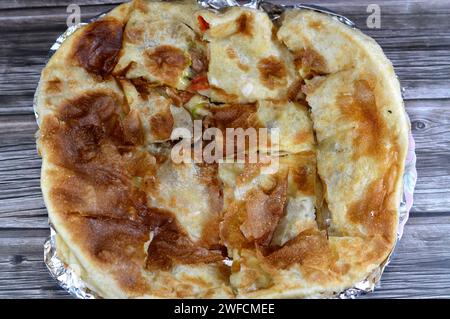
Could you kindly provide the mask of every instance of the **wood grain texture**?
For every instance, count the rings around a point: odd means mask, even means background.
[[[450,297],[450,71],[450,2],[445,0],[433,1],[375,1],[381,8],[382,20],[381,30],[372,30],[365,27],[368,14],[365,10],[372,0],[356,1],[343,0],[337,1],[316,0],[302,2],[322,5],[351,18],[365,32],[376,39],[393,62],[402,85],[405,89],[405,105],[411,120],[412,131],[416,141],[417,165],[419,178],[415,196],[415,203],[402,240],[397,248],[392,262],[387,268],[380,287],[367,298],[415,298]],[[37,129],[32,108],[32,101],[41,70],[46,62],[49,48],[56,38],[66,29],[67,5],[74,2],[81,4],[82,20],[86,21],[122,2],[115,0],[53,0],[49,1],[33,0],[1,0],[0,5],[0,284],[0,298],[68,298],[67,294],[58,287],[48,273],[43,262],[43,243],[49,232],[47,216],[40,189],[39,180],[41,162],[37,154],[34,136]],[[283,3],[295,3],[290,0]]]

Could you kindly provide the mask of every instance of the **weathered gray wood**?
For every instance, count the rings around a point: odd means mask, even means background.
[[[43,261],[43,245],[45,238],[50,234],[47,229],[28,230],[25,232],[19,229],[1,229],[0,234],[0,298],[40,298],[44,297],[49,298],[64,297],[68,297],[68,294],[59,288],[55,281],[50,277]]]
[[[429,297],[450,297],[450,193],[450,32],[450,2],[445,0],[431,1],[384,0],[375,2],[381,6],[382,26],[381,30],[369,30],[365,24],[367,16],[366,8],[373,0],[356,1],[344,0],[337,1],[316,0],[301,2],[320,4],[348,16],[365,32],[376,39],[393,62],[402,84],[405,88],[406,108],[411,118],[412,130],[416,140],[419,177],[415,198],[415,204],[403,238],[392,262],[384,275],[381,287],[368,297],[422,298]],[[49,48],[57,36],[66,29],[66,6],[74,2],[82,4],[82,18],[85,22],[102,12],[109,10],[119,0],[85,0],[81,1],[53,0],[49,1],[31,0],[1,0],[0,5],[0,282],[0,297],[40,298],[45,297],[58,298],[67,296],[49,276],[42,261],[43,242],[48,233],[47,216],[39,185],[40,161],[36,151],[34,134],[37,129],[32,110],[32,100],[41,69],[45,64]]]
[[[416,142],[417,164],[417,168],[419,177],[415,193],[415,204],[412,212],[441,212],[450,211],[450,135],[450,111],[450,99],[446,100],[414,100],[406,102],[406,108],[411,119],[412,131]]]
[[[377,290],[372,294],[366,297],[381,298],[450,298],[450,278],[449,274],[450,262],[449,246],[450,242],[450,216],[438,216],[434,217],[423,216],[410,219],[406,227],[404,237],[396,248],[392,261],[383,275],[382,280]]]

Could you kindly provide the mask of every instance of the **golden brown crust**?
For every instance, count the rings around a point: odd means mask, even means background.
[[[241,225],[240,230],[246,239],[254,242],[259,245],[266,246],[270,244],[275,230],[284,212],[284,208],[286,204],[287,196],[287,176],[281,176],[280,179],[275,182],[276,186],[272,189],[264,191],[260,189],[254,191],[247,196],[245,206],[246,215],[245,219]]]
[[[118,60],[118,56],[122,46],[123,25],[117,19],[111,18],[107,18],[92,23],[85,29],[83,35],[75,45],[74,57],[81,66],[91,73],[104,77],[110,74],[114,68]]]
[[[394,184],[398,174],[398,168],[396,163],[395,165],[397,153],[391,160],[391,167],[387,170],[382,178],[373,181],[368,187],[363,197],[357,201],[352,203],[348,210],[349,219],[352,223],[364,225],[370,236],[381,235],[389,242],[393,240],[392,236],[395,232],[396,223],[392,220],[392,216],[395,216],[397,207],[392,207],[393,195],[395,188]]]
[[[265,257],[265,258],[268,263],[276,268],[285,269],[294,264],[300,264],[306,268],[317,268],[326,270],[334,266],[335,261],[328,243],[327,237],[325,232],[321,232],[314,230],[307,230],[286,243],[282,247],[271,252],[269,251]],[[306,277],[310,276],[313,274],[307,273]]]
[[[308,76],[313,76],[314,72],[321,73],[327,73],[326,63],[323,57],[319,53],[315,51],[311,48],[306,48],[296,51],[294,55],[295,57],[294,63],[298,69],[304,68],[309,71]]]
[[[254,24],[253,20],[254,20],[252,15],[246,12],[243,12],[236,20],[237,28],[236,33],[238,33],[251,37],[253,33]]]
[[[105,297],[201,297],[297,297],[328,296],[347,288],[366,277],[384,261],[394,245],[407,129],[395,74],[378,46],[371,40],[323,15],[307,11],[287,10],[278,31],[263,12],[235,7],[220,14],[202,10],[193,3],[137,1],[119,7],[101,19],[75,32],[56,53],[43,71],[37,97],[40,129],[38,144],[43,156],[42,187],[51,222],[57,231],[60,258],[81,268],[83,278],[93,290]],[[189,102],[200,100],[204,110],[204,126],[217,128],[225,133],[226,128],[280,128],[280,150],[284,156],[271,156],[280,165],[275,173],[267,173],[267,164],[215,164],[173,163],[170,158],[171,134],[176,127],[192,128]],[[197,92],[226,104],[215,105]],[[227,257],[232,260],[231,268],[222,262]],[[326,217],[331,217],[331,226],[327,227]],[[258,144],[258,151],[267,151]]]
[[[176,81],[181,75],[185,68],[188,64],[188,61],[182,50],[175,47],[167,45],[161,45],[150,51],[145,51],[144,53],[146,60],[146,65],[150,72],[154,74],[160,78],[163,83],[172,86],[176,86]]]
[[[145,251],[141,248],[148,239],[148,232],[147,227],[143,224],[125,220],[106,219],[95,217],[87,217],[74,213],[60,216],[70,225],[70,232],[77,240],[82,250],[84,251],[107,270],[113,265],[112,274],[118,281],[120,286],[126,291],[133,294],[140,294],[145,292],[148,288],[147,284],[141,274],[141,270],[145,256]],[[124,267],[128,271],[123,271]]]
[[[285,66],[283,62],[277,58],[273,56],[269,56],[269,57],[262,59],[258,62],[257,67],[260,73],[261,82],[270,89],[274,89],[277,85],[281,87],[286,86],[287,82],[286,77],[286,71]]]

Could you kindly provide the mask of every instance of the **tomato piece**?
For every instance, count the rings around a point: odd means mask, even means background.
[[[205,90],[209,88],[209,84],[208,79],[206,75],[200,75],[192,79],[192,80],[188,90],[193,91],[198,91]]]
[[[204,32],[210,28],[209,24],[202,16],[198,16],[197,18],[200,30],[203,32]]]

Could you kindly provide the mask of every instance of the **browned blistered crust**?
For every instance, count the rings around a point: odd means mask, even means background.
[[[317,52],[311,48],[307,48],[298,51],[294,53],[295,58],[294,63],[298,69],[302,68],[306,68],[310,70],[310,72],[326,73],[326,63],[323,57]]]
[[[237,32],[247,36],[252,36],[253,30],[253,17],[246,13],[242,13],[236,21],[237,25]]]
[[[175,86],[176,82],[173,81],[178,78],[181,74],[188,63],[188,58],[184,55],[183,51],[175,47],[167,45],[163,45],[158,47],[153,50],[145,51],[146,65],[151,72],[157,75],[168,85]]]
[[[133,257],[137,264],[148,270],[168,270],[175,263],[191,264],[196,263],[207,263],[221,261],[223,257],[219,247],[208,248],[215,239],[209,237],[200,244],[192,242],[181,227],[172,213],[150,207],[147,203],[146,193],[155,187],[156,158],[146,152],[141,151],[139,142],[128,139],[121,117],[121,102],[102,92],[95,92],[64,104],[55,116],[45,118],[41,126],[41,145],[46,149],[45,158],[60,168],[51,171],[48,176],[52,181],[49,197],[53,207],[64,215],[58,217],[66,219],[67,226],[75,237],[81,241],[91,256],[102,264],[128,263],[129,249],[138,250],[142,253]],[[142,285],[148,285],[137,271],[113,273],[124,289],[139,293],[144,292]],[[220,210],[220,189],[217,183],[210,188],[216,194],[213,200],[216,208]],[[155,232],[146,254],[143,248],[151,232]],[[135,186],[133,181],[136,177],[142,180],[140,187]],[[77,235],[82,232],[86,232],[82,238]],[[210,182],[210,178],[204,177],[205,182]],[[137,125],[133,129],[142,130]],[[207,167],[201,171],[211,170]]]
[[[270,89],[274,89],[277,86],[286,86],[286,72],[284,63],[274,56],[270,56],[259,61],[257,66],[260,73],[261,81],[264,85]]]
[[[363,237],[351,237],[329,234],[320,221],[290,238],[281,245],[273,244],[274,234],[286,212],[288,203],[297,196],[313,197],[316,216],[321,214],[323,195],[316,169],[316,150],[286,156],[298,159],[294,164],[283,164],[279,172],[266,178],[264,183],[250,189],[243,199],[234,198],[233,190],[227,189],[219,177],[219,164],[194,164],[195,176],[192,187],[200,185],[205,189],[204,200],[210,210],[199,236],[195,241],[177,217],[177,212],[155,207],[155,194],[159,189],[158,170],[171,159],[167,152],[149,149],[145,142],[148,131],[159,140],[169,140],[175,123],[169,107],[143,121],[138,109],[131,109],[119,84],[127,70],[111,75],[121,55],[123,41],[135,44],[144,43],[144,31],[140,28],[124,30],[128,15],[133,9],[147,15],[151,9],[148,1],[134,1],[77,32],[56,55],[43,74],[41,95],[63,94],[70,87],[76,91],[57,105],[40,105],[44,115],[40,123],[39,146],[43,155],[43,189],[51,220],[68,245],[90,271],[103,273],[93,284],[108,296],[142,297],[274,297],[279,296],[298,297],[338,291],[368,275],[367,270],[383,261],[392,247],[396,225],[398,181],[402,175],[403,145],[385,143],[390,140],[391,128],[380,114],[376,91],[377,79],[365,76],[354,83],[353,93],[338,96],[337,105],[344,117],[359,124],[354,130],[353,161],[364,157],[373,158],[386,166],[383,174],[369,184],[360,199],[349,204],[346,216],[351,224],[364,226],[368,231]],[[193,77],[204,76],[208,71],[208,58],[201,49],[192,46],[187,53],[172,45],[161,45],[144,51],[145,67],[160,79],[162,83],[152,83],[141,77],[129,79],[144,102],[156,92],[166,97],[171,104],[181,108],[197,93],[175,89],[181,75],[189,64]],[[257,116],[257,104],[234,104],[239,97],[209,83],[209,89],[229,104],[210,105],[204,122],[225,132],[226,128],[262,128]],[[310,47],[291,51],[297,70],[303,70],[305,79],[299,78],[292,84],[283,100],[272,102],[280,108],[289,100],[307,106],[301,94],[311,94],[322,84],[320,80],[306,86],[305,81],[320,74],[326,76],[330,66],[325,56]],[[269,89],[288,86],[286,65],[279,57],[269,56],[259,61],[256,66],[260,82]],[[104,84],[77,92],[77,83],[51,73],[61,56],[69,61],[61,62],[85,70],[94,82]],[[251,39],[259,30],[250,11],[244,11],[235,21],[236,33]],[[245,163],[242,173],[235,176],[235,187],[244,187],[260,176],[264,165]],[[194,272],[177,277],[172,271],[181,265],[215,273],[211,282]],[[241,62],[237,52],[230,47],[222,53],[235,62],[245,74],[251,67]],[[299,144],[313,140],[313,132],[303,131],[293,138]],[[309,22],[310,29],[323,30],[327,27],[320,21]],[[228,257],[234,259],[231,268],[221,262]],[[272,27],[272,40],[281,42],[277,37],[277,29]],[[168,284],[156,288],[158,278]],[[176,209],[178,202],[174,195],[171,205]],[[294,275],[302,277],[299,281],[289,280]],[[170,140],[162,145],[168,149],[171,144]],[[224,195],[232,200],[225,205]]]
[[[116,19],[112,18],[107,18],[92,23],[84,31],[84,36],[80,38],[75,50],[74,55],[80,65],[90,72],[103,77],[109,75],[112,71],[118,59],[118,55],[122,45],[123,24]]]

